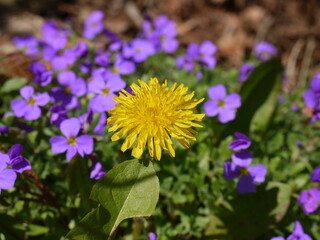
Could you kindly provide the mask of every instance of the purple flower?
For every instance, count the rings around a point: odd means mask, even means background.
[[[139,63],[145,61],[147,58],[155,53],[155,50],[153,45],[150,41],[141,39],[135,39],[131,41],[131,43],[124,46],[123,53],[124,57],[129,58],[133,57],[132,58],[135,62]]]
[[[51,95],[54,103],[62,101],[62,104],[67,108],[73,108],[77,106],[78,106],[78,101],[76,97],[75,96],[79,97],[85,95],[87,91],[86,88],[86,84],[85,80],[81,78],[77,78],[76,74],[72,71],[68,71],[60,72],[58,76],[58,81],[63,87],[64,88],[57,87],[53,87],[51,91]]]
[[[312,239],[309,235],[305,234],[303,229],[302,226],[299,221],[295,221],[295,223],[293,231],[291,235],[289,236],[288,236],[287,240],[312,240]]]
[[[310,122],[313,123],[317,120],[320,119],[320,74],[316,74],[310,83],[310,89],[309,89],[305,92],[303,96],[306,106],[310,109],[309,111],[311,114],[311,118]]]
[[[240,82],[244,82],[247,78],[250,73],[255,69],[255,66],[252,64],[249,63],[245,63],[241,66],[239,76],[239,80]]]
[[[95,112],[103,112],[108,111],[113,108],[116,103],[115,102],[112,98],[118,95],[114,94],[124,88],[126,84],[125,83],[118,75],[110,75],[110,76],[106,78],[99,76],[95,77],[93,81],[92,81],[88,84],[88,88],[89,92],[97,94],[90,100],[89,107]]]
[[[32,62],[30,66],[30,70],[35,76],[34,82],[41,85],[41,86],[45,86],[52,82],[53,72],[51,71],[47,71],[47,70],[44,64],[40,62]]]
[[[238,138],[238,139],[231,142],[229,146],[229,148],[235,151],[237,151],[247,149],[249,148],[251,144],[251,140],[245,135],[241,133],[235,131],[234,136]]]
[[[93,179],[97,180],[104,176],[106,173],[106,172],[100,162],[96,161],[94,161],[90,172],[90,178]]]
[[[38,47],[39,43],[37,39],[31,36],[26,36],[24,37],[17,37],[13,38],[13,40],[14,44],[19,48],[17,49],[23,50],[26,55],[31,55],[29,56],[36,55],[40,52],[39,51]]]
[[[149,233],[148,238],[149,236],[149,240],[157,240],[157,235],[154,233]]]
[[[60,125],[60,129],[65,137],[61,136],[54,136],[50,138],[51,147],[51,151],[55,153],[62,153],[67,151],[66,157],[69,162],[78,152],[82,158],[85,154],[87,155],[93,153],[93,138],[88,135],[84,135],[78,136],[81,126],[80,121],[76,118],[71,118],[63,121]]]
[[[8,166],[9,164],[12,168],[12,170],[18,173],[21,173],[26,170],[30,170],[31,169],[31,165],[29,161],[21,155],[22,149],[23,151],[23,146],[20,144],[15,144],[9,149],[8,154],[5,154],[1,153],[1,158],[5,159]]]
[[[5,125],[1,126],[0,127],[0,134],[4,134],[8,132],[9,131],[9,127]]]
[[[260,183],[264,182],[267,171],[266,167],[260,164],[251,166],[249,167],[252,161],[252,154],[246,150],[242,152],[234,153],[232,156],[232,162],[226,162],[224,165],[224,173],[223,175],[226,180],[232,180],[238,177],[240,177],[237,185],[237,189],[240,194],[251,192],[255,191],[256,187],[256,183]]]
[[[99,120],[97,124],[93,130],[93,133],[99,135],[101,135],[101,137],[104,133],[104,131],[106,124],[107,117],[105,113],[103,111],[100,116]]]
[[[226,96],[226,90],[224,86],[220,84],[217,85],[208,89],[208,96],[212,99],[210,100],[205,102],[204,105],[204,109],[207,116],[211,117],[219,115],[218,116],[218,118],[221,123],[226,123],[232,120],[234,120],[236,115],[235,110],[241,106],[241,98],[239,94],[235,93],[229,94],[231,95]]]
[[[257,58],[258,58],[262,61],[266,61],[270,59],[277,54],[277,49],[271,44],[267,42],[258,42],[254,47],[254,52]]]
[[[17,175],[15,171],[12,169],[8,169],[7,166],[6,159],[2,156],[5,154],[0,153],[0,194],[2,189],[9,189],[13,187],[14,186]]]
[[[299,197],[298,202],[298,203],[303,205],[303,207],[304,213],[308,215],[308,214],[315,213],[317,210],[319,205],[320,199],[320,190],[313,188],[314,189],[306,190],[302,191]]]
[[[59,127],[62,121],[68,118],[68,114],[67,116],[68,110],[62,105],[55,105],[51,107],[49,111],[51,112],[50,123],[51,125],[55,125],[55,126]]]
[[[73,49],[74,52],[77,57],[85,57],[87,55],[88,51],[88,45],[85,43],[81,41],[80,43],[79,41]]]
[[[314,170],[311,175],[311,181],[314,182],[320,182],[320,166],[317,166]]]
[[[155,47],[156,51],[163,51],[167,53],[172,53],[177,49],[179,44],[177,40],[176,39],[177,32],[176,31],[176,24],[172,21],[169,20],[167,16],[163,15],[156,17],[154,24],[154,28],[153,30],[151,24],[148,20],[143,23],[143,28],[145,37],[153,43]]]
[[[49,96],[46,92],[34,94],[34,88],[31,86],[24,86],[20,91],[20,95],[25,99],[17,99],[12,101],[11,104],[11,108],[13,109],[15,116],[24,118],[27,120],[35,120],[39,118],[41,114],[41,110],[38,106],[43,106],[47,104],[50,100]]]
[[[107,67],[108,65],[109,67],[110,61],[110,56],[109,52],[106,51],[101,53],[97,55],[96,55],[94,59],[97,64],[103,66]]]
[[[191,45],[190,49],[187,50],[189,50],[189,54],[202,63],[206,65],[209,69],[213,69],[215,67],[216,63],[217,62],[215,57],[212,55],[217,51],[217,47],[210,41],[205,41],[199,46],[196,44]]]
[[[57,50],[64,48],[68,40],[68,38],[69,32],[65,30],[61,29],[58,28],[56,23],[54,21],[50,20],[43,24],[42,28],[43,40],[43,41],[49,45],[53,48]]]
[[[111,70],[111,73],[117,74],[126,75],[134,73],[136,69],[135,64],[131,61],[123,59],[124,58],[119,55],[117,55],[116,58],[114,65],[110,70]]]
[[[194,68],[193,58],[188,55],[183,55],[179,56],[176,60],[176,64],[179,69],[184,69],[188,71],[188,72],[192,72]]]
[[[63,55],[57,55],[55,56],[51,59],[51,63],[53,70],[65,70],[68,66],[72,65],[76,62],[77,58],[77,54],[78,54],[75,49],[67,49],[61,54]]]
[[[269,240],[285,240],[285,238],[278,236],[280,237],[274,237]]]
[[[79,67],[82,73],[86,74],[91,72],[92,70],[92,65],[93,65],[91,61],[90,60],[86,60],[80,64]]]
[[[98,34],[102,33],[104,27],[103,23],[104,13],[101,11],[96,10],[91,13],[86,20],[85,23],[83,34],[84,37],[88,39],[92,39]]]

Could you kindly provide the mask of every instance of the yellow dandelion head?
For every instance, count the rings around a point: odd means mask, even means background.
[[[191,127],[203,127],[192,121],[201,121],[206,114],[199,114],[193,109],[205,99],[193,99],[194,92],[187,94],[188,88],[181,84],[177,87],[176,82],[170,89],[167,85],[167,81],[161,85],[156,78],[151,78],[148,83],[138,80],[139,84],[131,84],[133,95],[122,89],[118,97],[113,98],[118,104],[108,112],[113,115],[107,119],[110,125],[109,132],[116,132],[110,140],[115,141],[126,135],[127,135],[121,149],[124,152],[134,144],[132,152],[132,156],[136,158],[140,158],[144,150],[145,146],[147,146],[151,157],[160,160],[162,149],[167,150],[172,157],[176,156],[171,137],[176,138],[184,147],[189,148],[190,144],[188,140],[196,141],[194,135],[198,133]]]

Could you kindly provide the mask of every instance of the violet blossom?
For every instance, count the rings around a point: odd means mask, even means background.
[[[304,213],[308,215],[308,214],[315,213],[317,210],[319,205],[320,199],[320,190],[313,188],[314,189],[306,190],[302,191],[299,197],[298,202],[298,203],[303,205],[303,207]]]
[[[24,118],[27,120],[34,120],[38,119],[41,115],[41,110],[39,106],[45,106],[50,100],[49,94],[45,92],[43,93],[38,93],[34,94],[34,88],[31,86],[24,86],[20,91],[20,95],[25,99],[17,99],[12,101],[10,105],[14,112],[15,116]]]
[[[69,162],[77,153],[82,157],[85,155],[90,155],[93,151],[93,138],[88,135],[82,135],[78,136],[80,131],[81,125],[79,119],[75,118],[71,118],[63,121],[60,125],[60,130],[64,136],[54,136],[50,138],[51,147],[51,151],[55,153],[62,153],[67,151],[66,158]]]
[[[226,96],[226,90],[224,86],[225,85],[218,84],[218,85],[211,87],[208,91],[208,95],[211,99],[204,103],[204,109],[207,116],[212,117],[217,116],[218,114],[218,118],[221,123],[226,123],[235,119],[236,115],[235,109],[239,108],[241,105],[241,98],[239,94],[235,93],[229,94],[231,95]]]

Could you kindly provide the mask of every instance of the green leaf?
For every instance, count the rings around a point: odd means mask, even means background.
[[[4,93],[12,92],[13,91],[18,90],[27,83],[27,79],[19,77],[15,77],[15,78],[8,79],[3,85],[1,89],[1,92]]]
[[[223,125],[214,126],[216,131],[216,142],[218,143],[227,136],[237,131],[244,133],[248,133],[250,127],[251,121],[258,109],[265,103],[268,98],[274,87],[281,79],[282,67],[281,63],[279,59],[273,59],[259,65],[249,76],[243,85],[240,91],[242,105],[237,112],[236,119],[233,121]]]
[[[153,213],[159,198],[159,181],[153,166],[152,162],[141,162],[137,160],[129,160],[117,165],[95,184],[90,195],[92,199],[99,202],[107,211],[103,213],[101,209],[90,213],[68,234],[68,237],[75,239],[82,239],[89,240],[102,238],[92,238],[90,228],[85,228],[82,226],[90,226],[95,224],[94,221],[98,219],[99,228],[99,232],[104,234],[109,237],[113,234],[117,227],[124,219],[136,217],[150,216]]]
[[[80,240],[94,240],[107,239],[107,234],[103,231],[103,227],[109,220],[110,222],[110,215],[107,210],[100,206],[89,213],[68,233],[66,237],[68,238]]]
[[[277,200],[277,204],[275,208],[270,213],[270,215],[274,215],[277,222],[281,221],[287,211],[290,204],[291,189],[290,185],[278,182],[269,182],[266,188],[267,190],[271,189],[276,188],[278,189]]]
[[[29,227],[28,228],[26,234],[28,236],[37,236],[45,234],[49,232],[49,228],[44,226],[31,224],[27,226]]]

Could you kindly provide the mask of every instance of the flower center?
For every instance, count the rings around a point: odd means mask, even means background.
[[[72,87],[68,86],[66,88],[65,86],[64,92],[67,94],[71,94],[71,88]]]
[[[136,48],[135,51],[136,53],[140,53],[142,50],[140,48]]]
[[[77,139],[74,137],[69,137],[67,141],[70,146],[76,145],[77,143]]]
[[[248,168],[240,168],[239,171],[240,175],[243,176],[248,176],[249,175],[249,171]]]
[[[103,89],[102,92],[103,95],[108,95],[110,93],[110,89],[106,87],[106,88]]]
[[[166,41],[166,37],[164,36],[160,36],[160,40],[161,42],[165,42]]]
[[[36,101],[35,100],[35,99],[31,97],[27,102],[28,105],[31,106],[35,106]]]
[[[226,105],[224,100],[219,100],[218,102],[218,106],[222,108],[226,106],[224,105]]]
[[[114,73],[119,73],[120,72],[119,68],[115,67],[114,67],[110,70]]]

